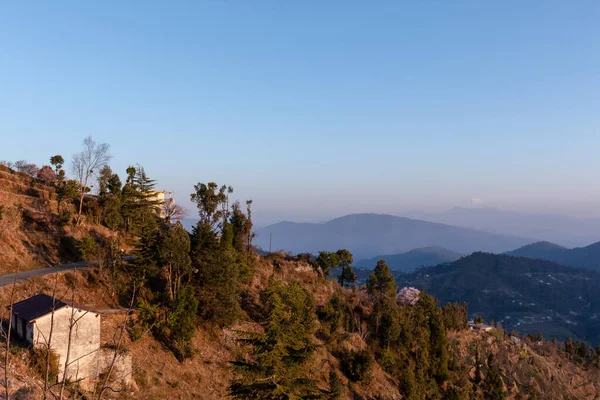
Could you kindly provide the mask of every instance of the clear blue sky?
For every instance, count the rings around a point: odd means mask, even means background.
[[[184,2],[118,1],[4,2],[0,7],[0,159],[24,159],[41,164],[57,152],[69,159],[87,134],[112,146],[112,167],[123,176],[127,164],[141,163],[162,188],[174,190],[179,201],[187,205],[193,183],[212,180],[235,186],[238,197],[255,199],[255,215],[260,224],[282,219],[319,220],[352,212],[387,212],[397,214],[410,209],[441,209],[475,202],[510,209],[560,212],[578,215],[600,215],[600,3],[596,1],[417,1],[413,2],[212,0]]]

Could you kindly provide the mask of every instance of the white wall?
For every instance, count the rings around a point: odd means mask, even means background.
[[[97,370],[97,359],[100,346],[100,315],[93,312],[77,309],[67,306],[54,312],[54,325],[50,347],[59,357],[59,378],[61,378],[67,356],[69,339],[69,327],[71,318],[77,322],[72,330],[67,378],[74,380],[84,378],[94,377]],[[33,336],[34,346],[46,346],[49,338],[52,316],[48,314],[36,320]]]

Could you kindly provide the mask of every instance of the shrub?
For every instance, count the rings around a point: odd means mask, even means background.
[[[58,222],[61,227],[64,227],[70,224],[73,216],[72,213],[67,210],[62,210],[59,216],[59,218]]]
[[[357,351],[353,350],[344,350],[340,356],[341,368],[342,372],[353,382],[366,382],[370,380],[372,372],[373,360],[368,351],[364,350]]]
[[[77,240],[72,237],[67,236],[60,237],[59,249],[59,253],[61,257],[66,259],[73,260],[79,258],[79,252],[77,248]]]
[[[96,244],[95,240],[89,236],[85,236],[80,239],[77,244],[77,249],[79,250],[81,257],[84,261],[89,261],[93,260],[96,255],[97,251]]]

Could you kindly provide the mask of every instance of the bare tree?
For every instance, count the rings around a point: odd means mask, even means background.
[[[162,214],[166,222],[170,223],[174,221],[178,221],[184,218],[188,215],[188,211],[183,207],[175,203],[172,198],[171,199],[165,200],[161,206],[162,208]]]
[[[73,337],[73,332],[80,320],[88,314],[89,310],[87,310],[80,316],[76,318],[76,309],[75,300],[77,288],[77,280],[74,280],[72,288],[72,293],[70,302],[71,312],[69,319],[68,332],[67,349],[61,382],[60,383],[59,399],[62,400],[64,399],[65,388],[69,378],[67,376],[69,368],[72,364],[78,361],[83,357],[87,356],[88,354],[71,361],[71,353]],[[75,266],[73,270],[76,274],[77,270]]]
[[[37,176],[38,168],[35,164],[27,162],[28,161],[23,160],[19,160],[14,163],[14,169],[19,172],[23,172],[32,177],[36,177]]]
[[[134,307],[136,291],[135,280],[134,283],[131,300],[123,322],[117,329],[114,336],[113,335],[115,344],[113,352],[113,356],[107,372],[99,392],[98,400],[101,400],[105,392],[109,390],[113,392],[118,392],[119,390],[111,387],[110,382],[111,376],[117,363],[118,357],[122,349],[123,340],[125,335],[127,326]]]
[[[10,303],[9,308],[9,314],[7,331],[5,332],[2,330],[6,345],[5,349],[4,366],[4,384],[6,400],[10,398],[10,386],[8,380],[9,359],[10,353],[10,348],[12,325],[13,312],[14,298],[14,294],[17,281],[18,280],[19,270],[17,270],[14,279],[11,290],[10,298],[9,299]]]
[[[80,197],[77,221],[78,225],[81,221],[83,201],[88,185],[94,175],[103,167],[107,165],[111,157],[109,152],[110,146],[105,143],[97,143],[89,136],[83,140],[83,151],[74,154],[71,167],[72,171],[75,175],[79,183]]]
[[[52,291],[52,302],[51,317],[50,328],[48,338],[43,337],[46,345],[45,363],[45,370],[43,390],[43,399],[46,400],[48,397],[48,392],[50,388],[49,380],[50,376],[51,363],[52,339],[54,327],[54,319],[57,301],[56,297],[56,293],[58,284],[58,280],[59,274],[55,274],[55,280],[54,285]],[[39,331],[41,332],[43,336],[43,332]]]

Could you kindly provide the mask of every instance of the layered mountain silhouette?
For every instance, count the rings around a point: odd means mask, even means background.
[[[570,249],[548,242],[536,242],[506,253],[509,255],[552,261],[560,264],[597,270],[600,270],[600,241],[587,246]]]
[[[534,238],[540,241],[549,241],[570,247],[581,246],[600,240],[600,218],[579,218],[570,216],[553,214],[535,214],[503,210],[489,207],[455,207],[442,212],[431,212],[413,211],[404,214],[406,217],[447,224],[498,233]]]
[[[373,269],[379,260],[385,260],[389,267],[393,270],[407,273],[413,271],[419,267],[424,266],[432,266],[447,262],[451,262],[459,259],[462,255],[456,252],[437,246],[428,246],[430,247],[417,248],[404,253],[395,254],[381,255],[368,259],[360,260],[353,265],[357,268],[366,268]]]
[[[282,222],[257,230],[258,235],[254,243],[268,251],[270,243],[270,235],[272,235],[272,250],[282,249],[293,253],[308,252],[316,252],[322,250],[334,250],[345,248],[351,251],[357,260],[374,257],[381,254],[391,254],[407,252],[412,249],[430,246],[439,246],[458,253],[466,254],[479,250],[500,253],[534,242],[527,238],[480,231],[448,225],[383,214],[352,214],[323,223],[304,223]]]

